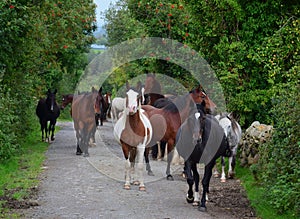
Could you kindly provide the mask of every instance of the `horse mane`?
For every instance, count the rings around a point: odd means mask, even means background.
[[[189,98],[189,92],[188,94],[178,97],[172,102],[170,100],[170,103],[163,108],[165,110],[172,113],[177,113],[179,112],[186,107],[186,99]]]

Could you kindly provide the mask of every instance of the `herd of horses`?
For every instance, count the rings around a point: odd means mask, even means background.
[[[125,98],[116,97],[111,101],[110,93],[103,94],[102,87],[98,90],[94,88],[88,93],[73,95],[63,95],[61,107],[56,103],[55,98],[56,91],[52,92],[48,90],[46,99],[41,99],[36,109],[36,113],[40,121],[42,133],[42,140],[44,140],[44,129],[46,133],[46,140],[52,130],[51,140],[54,140],[54,126],[60,113],[60,109],[64,109],[68,104],[72,104],[71,115],[73,119],[77,142],[76,155],[89,156],[88,150],[90,141],[95,142],[95,133],[98,125],[102,126],[107,116],[111,116],[114,126],[113,132],[116,139],[121,146],[125,160],[125,189],[130,189],[132,184],[138,184],[141,191],[146,189],[143,176],[144,162],[149,175],[153,175],[149,160],[150,150],[153,157],[157,156],[158,144],[167,150],[167,163],[166,174],[168,180],[173,180],[170,170],[171,163],[175,148],[184,161],[183,173],[189,186],[186,198],[187,202],[197,205],[200,211],[206,211],[206,203],[209,190],[209,184],[217,158],[222,158],[222,167],[221,182],[226,180],[224,157],[229,157],[229,167],[228,178],[232,178],[234,174],[235,160],[237,149],[242,133],[240,126],[232,114],[224,113],[213,116],[216,106],[200,85],[185,94],[177,96],[164,95],[159,82],[153,74],[148,74],[144,85],[140,82],[135,86],[131,86],[127,81]],[[204,174],[202,181],[202,196],[200,200],[199,187],[199,174],[197,168],[197,163],[205,163]],[[51,122],[47,130],[47,121]]]

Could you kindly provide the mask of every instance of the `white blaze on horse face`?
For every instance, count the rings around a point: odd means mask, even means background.
[[[198,118],[202,115],[198,112],[196,113],[195,114],[195,118],[198,119],[200,119]]]
[[[137,112],[138,106],[138,100],[137,102],[138,93],[134,91],[131,89],[126,93],[127,95],[127,104],[126,108],[127,106],[128,112],[129,114],[133,114]]]

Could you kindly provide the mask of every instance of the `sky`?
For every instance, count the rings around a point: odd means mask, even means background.
[[[97,18],[97,22],[98,26],[103,26],[104,22],[101,18],[100,20],[100,12],[104,12],[105,10],[109,8],[110,3],[113,3],[117,1],[118,0],[94,0],[94,2],[97,6],[96,13]]]

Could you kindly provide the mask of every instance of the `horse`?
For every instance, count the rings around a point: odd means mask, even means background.
[[[110,92],[106,92],[106,95],[105,93],[104,98],[107,104],[108,104],[108,108],[106,113],[105,114],[105,119],[107,115],[110,119],[111,113],[111,104],[112,102],[111,97],[111,93]]]
[[[145,100],[144,104],[147,105],[151,105],[153,106],[156,100],[163,98],[165,98],[165,97],[162,93],[161,86],[159,82],[156,78],[156,75],[154,74],[148,73],[145,82],[145,90],[144,92]]]
[[[181,126],[176,137],[176,148],[180,156],[184,157],[184,166],[187,178],[187,183],[189,187],[186,198],[188,203],[193,203],[193,205],[199,205],[198,210],[201,211],[207,211],[206,202],[209,191],[209,184],[212,174],[212,170],[218,158],[222,156],[231,156],[231,151],[223,129],[219,124],[219,122],[211,115],[205,113],[203,101],[202,107],[198,107],[197,111],[191,112],[190,116],[186,120]],[[204,175],[202,181],[202,186],[203,188],[201,200],[199,198],[199,174],[197,170],[197,163],[205,163]],[[195,190],[193,193],[193,186],[195,183]]]
[[[64,110],[64,109],[67,105],[72,104],[74,96],[74,94],[66,94],[62,95],[62,101],[61,108],[59,109],[63,110]]]
[[[173,158],[173,151],[176,139],[176,135],[178,130],[181,125],[189,115],[190,110],[194,108],[196,103],[208,102],[207,103],[204,110],[209,111],[214,110],[215,105],[204,92],[197,87],[193,90],[186,94],[176,98],[171,102],[169,101],[167,105],[162,108],[157,108],[150,105],[143,105],[142,107],[149,115],[152,127],[153,127],[153,137],[151,142],[150,147],[154,145],[159,141],[167,142],[167,171],[166,169],[167,180],[174,180],[170,172],[170,168],[171,162]],[[164,99],[160,99],[156,101],[160,101]]]
[[[81,155],[82,153],[85,157],[89,156],[88,149],[89,141],[94,135],[96,131],[95,115],[96,111],[95,112],[95,107],[97,100],[98,95],[101,95],[101,87],[98,92],[93,86],[91,93],[87,93],[75,96],[74,96],[72,104],[72,116],[74,123],[74,127],[76,132],[77,144],[76,155]]]
[[[242,136],[242,132],[241,127],[234,116],[233,113],[222,113],[215,116],[215,117],[219,122],[220,126],[224,129],[224,132],[228,141],[230,148],[232,152],[232,156],[229,157],[229,161],[228,178],[231,179],[234,177],[235,173],[235,168],[237,149]],[[225,165],[225,161],[223,155],[221,158],[222,171],[221,176],[221,182],[226,182]],[[215,178],[219,176],[219,174],[216,168],[215,169],[214,174]]]
[[[143,159],[145,150],[147,146],[151,140],[152,136],[152,127],[149,118],[147,114],[141,107],[142,98],[141,85],[142,84],[138,83],[137,88],[130,87],[128,81],[126,84],[127,93],[126,91],[125,103],[126,103],[124,112],[116,123],[114,127],[114,135],[117,140],[122,147],[123,152],[125,159],[125,180],[124,189],[130,189],[130,185],[132,180],[131,172],[133,172],[135,167],[135,162],[137,161],[138,178],[139,188],[140,191],[144,191],[145,187],[143,177]]]
[[[42,134],[42,141],[44,141],[44,129],[45,131],[45,140],[48,140],[49,143],[48,133],[50,137],[50,133],[52,130],[51,137],[51,141],[55,140],[54,134],[56,121],[60,114],[60,108],[57,103],[56,100],[56,96],[57,90],[56,88],[54,92],[51,92],[48,88],[46,100],[45,98],[40,99],[36,108],[36,115],[38,116],[41,128]],[[49,120],[49,123],[50,121],[49,128],[47,128],[47,124]]]
[[[118,120],[119,118],[119,114],[124,111],[125,103],[125,98],[120,97],[116,97],[112,100],[111,107],[111,117],[113,121]]]
[[[109,107],[108,98],[108,96],[107,95],[105,99],[102,93],[102,87],[101,87],[98,92],[98,94],[96,98],[96,100],[94,104],[95,116],[96,125],[98,128],[99,124],[101,126],[103,126],[103,122],[106,118],[106,113]]]

